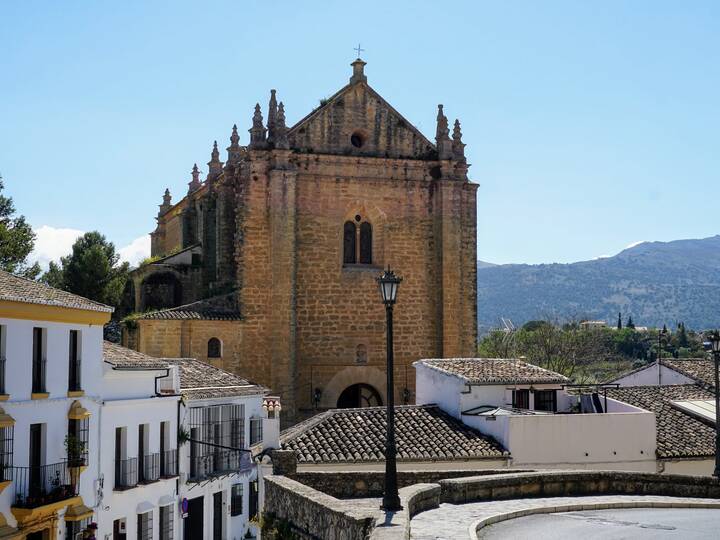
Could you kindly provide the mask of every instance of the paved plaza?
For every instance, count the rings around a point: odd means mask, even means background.
[[[458,505],[444,503],[438,508],[417,514],[411,521],[411,540],[454,540],[470,538],[470,525],[486,519],[493,519],[511,512],[520,514],[516,519],[500,522],[481,529],[478,536],[482,539],[519,538],[539,538],[582,537],[586,540],[594,539],[641,538],[711,538],[709,524],[720,522],[720,501],[707,499],[657,496],[611,496],[539,498],[481,502]],[[548,509],[546,514],[528,515],[542,508]],[[636,508],[613,508],[613,506],[633,506]],[[714,504],[715,508],[700,508]],[[670,505],[674,508],[656,508]]]

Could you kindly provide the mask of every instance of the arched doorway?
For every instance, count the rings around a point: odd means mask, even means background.
[[[373,407],[382,405],[382,400],[379,393],[373,386],[361,383],[348,386],[340,395],[337,402],[337,408],[350,408]]]

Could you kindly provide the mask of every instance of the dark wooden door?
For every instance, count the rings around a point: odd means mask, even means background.
[[[140,423],[138,431],[138,481],[141,482],[145,480],[145,425]]]
[[[29,490],[30,494],[35,496],[41,493],[43,487],[42,468],[42,424],[30,424],[30,430],[29,453]]]
[[[223,523],[222,500],[222,492],[217,492],[213,494],[213,540],[222,540],[222,528]]]
[[[204,502],[204,498],[201,497],[188,500],[188,517],[183,520],[184,524],[183,536],[184,540],[195,540],[204,538],[203,510]]]

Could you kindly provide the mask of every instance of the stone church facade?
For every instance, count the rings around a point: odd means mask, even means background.
[[[151,239],[153,260],[133,272],[129,293],[137,313],[125,320],[124,343],[150,355],[162,357],[198,357],[279,392],[289,418],[320,408],[383,404],[385,399],[385,315],[375,279],[387,265],[403,278],[395,311],[395,378],[398,401],[414,402],[414,361],[423,358],[474,356],[476,341],[476,184],[469,182],[459,121],[451,133],[442,106],[438,107],[435,143],[431,142],[368,85],[362,60],[356,59],[349,83],[291,128],[286,126],[284,106],[272,91],[265,123],[260,106],[256,104],[248,145],[242,146],[234,126],[224,164],[215,143],[204,182],[196,165],[185,197],[175,204],[166,190]]]

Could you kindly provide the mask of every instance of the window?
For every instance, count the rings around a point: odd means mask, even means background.
[[[212,337],[208,342],[208,352],[207,354],[208,358],[221,358],[222,354],[222,346],[221,341],[217,338]]]
[[[0,428],[0,481],[11,480],[12,477],[14,430],[13,426],[9,426]]]
[[[514,408],[525,409],[529,409],[529,389],[524,389],[522,390],[513,390],[512,397],[512,405]]]
[[[69,376],[68,391],[81,391],[81,373],[80,344],[80,332],[76,330],[71,330],[69,334]]]
[[[86,518],[79,521],[66,521],[66,539],[70,540],[74,540],[79,537],[80,533],[86,530],[86,529],[90,523],[90,518]]]
[[[87,466],[87,461],[89,437],[89,418],[81,419],[68,419],[68,433],[65,443],[67,454],[68,465],[72,467]]]
[[[173,506],[161,506],[159,510],[160,510],[160,534],[159,536],[160,540],[173,540]]]
[[[372,264],[372,228],[371,224],[367,222],[363,222],[360,226],[360,264]]]
[[[45,373],[46,360],[45,359],[45,329],[44,328],[33,328],[33,348],[32,371],[32,393],[42,393],[46,392]]]
[[[137,540],[152,540],[152,531],[153,527],[152,520],[152,510],[142,514],[138,514],[137,527]]]
[[[231,490],[231,516],[237,516],[242,514],[243,506],[243,484],[233,484]]]
[[[343,247],[344,251],[343,264],[355,264],[357,260],[356,257],[356,227],[354,223],[348,220],[344,225],[344,236]]]
[[[239,405],[234,405],[228,406],[229,410],[230,424],[230,446],[234,448],[245,448],[245,432],[244,419],[245,411],[244,413],[245,406],[241,404]]]
[[[541,391],[535,391],[535,410],[544,411],[548,411],[555,412],[557,408],[556,405],[556,390],[543,390]]]
[[[250,418],[250,446],[262,441],[263,436],[262,429],[262,418]]]
[[[0,324],[0,394],[6,394],[6,327]]]

